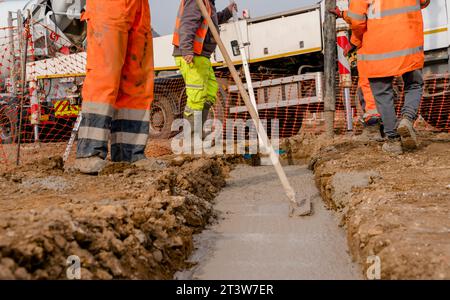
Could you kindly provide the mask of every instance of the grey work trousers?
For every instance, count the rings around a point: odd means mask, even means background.
[[[397,118],[394,103],[394,98],[393,83],[394,77],[385,77],[381,78],[369,78],[372,91],[376,101],[377,108],[381,116],[384,126],[385,135],[389,138],[395,138],[399,136],[397,132],[398,121]],[[415,70],[402,75],[404,83],[404,87],[405,101],[401,111],[402,116],[412,120],[416,120],[423,93],[424,82],[423,81],[422,70]]]

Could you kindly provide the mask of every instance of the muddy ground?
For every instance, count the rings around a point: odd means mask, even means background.
[[[111,165],[98,177],[80,175],[64,168],[60,155],[65,145],[43,145],[38,149],[25,145],[23,152],[23,165],[19,168],[4,165],[0,173],[0,279],[67,279],[68,256],[76,255],[81,259],[81,279],[171,279],[176,271],[187,266],[185,261],[193,249],[192,235],[203,229],[213,216],[213,201],[216,195],[225,184],[225,177],[233,164],[226,158],[209,159],[175,158],[163,155],[160,160],[169,166],[161,171],[158,165],[150,169],[142,169],[121,164]],[[166,145],[150,146],[148,150],[156,156],[167,154]]]
[[[304,162],[309,161],[311,169],[315,172],[316,182],[329,209],[339,212],[342,217],[341,225],[346,228],[348,241],[353,258],[365,269],[373,265],[375,255],[381,259],[381,279],[450,279],[450,134],[422,131],[420,135],[421,146],[418,150],[396,157],[391,157],[382,152],[380,143],[355,142],[351,137],[341,137],[331,140],[323,136],[301,135],[291,138],[287,143],[291,162]]]

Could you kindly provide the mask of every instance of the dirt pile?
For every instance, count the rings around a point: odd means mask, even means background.
[[[301,157],[311,155],[310,167],[314,170],[317,184],[328,207],[342,214],[342,226],[346,227],[348,234],[348,241],[353,257],[366,269],[374,261],[367,261],[370,256],[379,256],[381,263],[381,279],[450,279],[450,135],[442,133],[420,132],[421,147],[418,151],[407,153],[398,157],[390,157],[381,151],[381,144],[356,142],[348,137],[337,138],[331,141],[324,138],[298,137],[294,147],[301,149],[291,155]],[[314,147],[303,147],[315,143]]]
[[[175,271],[187,266],[185,261],[193,249],[192,235],[204,228],[213,215],[213,198],[225,184],[224,178],[231,168],[229,159],[218,159],[167,158],[168,168],[161,170],[146,170],[129,166],[119,166],[98,177],[85,176],[63,171],[60,156],[30,163],[18,169],[0,174],[0,279],[66,279],[67,268],[73,263],[73,256],[80,258],[82,279],[171,279]]]

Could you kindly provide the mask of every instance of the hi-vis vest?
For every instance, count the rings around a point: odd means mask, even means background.
[[[195,54],[200,55],[202,54],[204,42],[209,28],[206,19],[203,20],[199,28],[197,29],[195,38],[193,44],[193,50]],[[175,32],[174,30],[173,40],[172,44],[178,47],[180,46],[180,35],[179,37],[181,23],[181,19],[183,15],[185,6],[184,1],[185,0],[181,0],[181,2],[176,21]],[[211,17],[212,11],[211,5],[209,0],[203,0],[204,3]]]

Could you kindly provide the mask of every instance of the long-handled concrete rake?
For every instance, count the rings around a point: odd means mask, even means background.
[[[231,74],[235,82],[247,108],[254,122],[259,137],[263,144],[264,148],[269,150],[271,160],[273,165],[282,184],[286,194],[290,202],[290,216],[303,216],[310,215],[312,212],[310,199],[306,197],[297,202],[296,198],[296,194],[291,185],[280,163],[279,159],[272,146],[268,138],[267,134],[255,108],[252,104],[251,100],[247,92],[231,59],[229,54],[222,41],[219,33],[213,22],[203,1],[205,0],[196,0],[197,4],[201,11],[204,18],[207,22],[210,30],[223,56]]]

